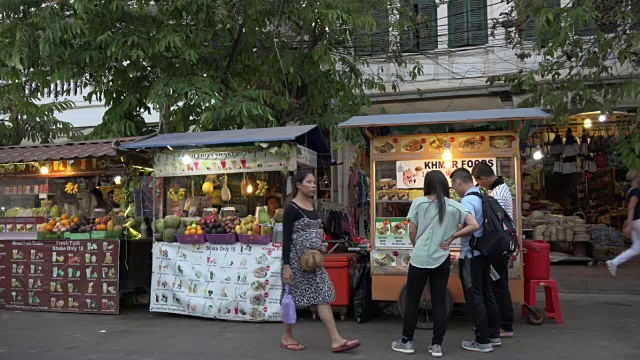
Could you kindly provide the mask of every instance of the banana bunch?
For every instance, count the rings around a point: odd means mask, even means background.
[[[261,180],[257,180],[258,188],[255,194],[257,196],[265,196],[267,192],[268,186],[266,182]]]
[[[65,192],[69,194],[74,194],[78,193],[79,189],[79,185],[76,183],[70,182],[66,184],[65,188]]]
[[[181,188],[177,190],[175,189],[170,189],[168,192],[168,197],[174,201],[179,201],[184,199],[186,194],[186,189],[182,188]]]

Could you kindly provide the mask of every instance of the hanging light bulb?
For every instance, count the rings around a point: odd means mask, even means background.
[[[602,114],[600,115],[599,115],[598,119],[601,123],[602,122],[606,121],[607,117],[606,114]]]
[[[121,176],[115,176],[114,179],[114,181],[116,185],[120,185],[121,184],[121,180],[122,180]]]
[[[188,153],[185,153],[182,157],[181,159],[184,165],[189,165],[193,163],[193,161],[191,157]]]
[[[49,169],[48,165],[43,165],[45,166],[40,167],[40,173],[43,175],[47,175],[49,173]]]
[[[247,190],[246,188],[247,193],[251,194],[252,192],[253,194],[253,187],[250,182],[247,186]]]
[[[451,149],[449,142],[447,142],[446,141],[445,146],[442,156],[442,160],[446,161],[444,162],[449,162],[452,160],[452,156]]]
[[[584,119],[584,124],[582,125],[586,128],[590,128],[592,125],[592,121],[590,119],[586,119],[585,121]]]
[[[536,160],[540,160],[543,158],[543,154],[540,145],[538,144],[534,153],[533,154],[533,159]]]

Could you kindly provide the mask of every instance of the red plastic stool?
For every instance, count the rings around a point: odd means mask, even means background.
[[[563,320],[557,284],[555,280],[547,280],[525,279],[524,294],[524,299],[527,305],[531,307],[536,306],[536,289],[539,285],[545,287],[545,311],[548,319],[555,319],[558,324],[563,324]],[[523,305],[521,317],[526,319],[527,312],[528,310]]]

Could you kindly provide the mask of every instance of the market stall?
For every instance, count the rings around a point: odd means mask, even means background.
[[[457,168],[472,168],[477,162],[485,162],[493,168],[497,175],[502,176],[511,189],[516,205],[522,202],[521,170],[519,133],[524,120],[546,119],[549,115],[538,109],[507,109],[499,110],[372,116],[355,117],[339,126],[343,128],[362,128],[370,144],[372,182],[371,187],[371,221],[374,225],[371,237],[371,252],[372,296],[374,300],[398,301],[402,310],[407,271],[412,251],[406,218],[412,200],[423,195],[424,176],[428,171],[439,170],[448,175]],[[460,253],[459,241],[455,241],[451,248],[452,269],[449,284],[450,303],[465,303],[458,275],[457,259]],[[523,303],[523,292],[522,259],[520,253],[510,261],[510,284],[514,303]],[[522,239],[521,211],[515,205],[515,222]],[[450,197],[457,197],[453,191]],[[428,301],[428,291],[424,298]]]
[[[150,150],[154,152],[153,163],[157,192],[154,229],[153,266],[150,310],[219,319],[246,321],[279,321],[280,317],[282,208],[291,195],[290,173],[299,169],[307,169],[317,173],[318,155],[330,152],[318,126],[292,126],[281,128],[255,129],[181,134],[164,134],[122,146],[129,150]]]
[[[133,205],[129,174],[115,150],[120,144],[133,141],[138,138],[127,138],[58,144],[0,147],[0,248],[0,307],[9,309],[118,314],[121,290],[146,285],[139,282],[127,281],[137,264],[144,263],[143,259],[130,263],[125,262],[132,248],[138,248],[121,241],[134,238],[129,231],[139,230]]]
[[[614,147],[618,137],[630,134],[633,114],[624,113],[602,114],[598,112],[571,115],[569,124],[562,126],[546,124],[534,125],[523,150],[531,158],[528,162],[523,190],[524,201],[523,208],[525,233],[532,239],[547,241],[551,246],[551,262],[576,262],[588,264],[609,260],[626,249],[625,238],[621,231],[627,215],[626,203],[626,192],[629,186],[625,176],[627,171]]]

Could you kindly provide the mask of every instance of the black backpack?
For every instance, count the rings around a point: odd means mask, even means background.
[[[483,219],[483,237],[479,239],[472,236],[470,243],[471,248],[478,251],[485,256],[511,256],[517,251],[519,242],[512,219],[495,198],[492,197],[482,190],[481,192],[472,192],[467,195],[479,196],[482,201]]]

